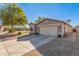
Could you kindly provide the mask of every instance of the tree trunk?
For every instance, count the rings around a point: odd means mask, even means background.
[[[11,29],[13,29],[13,25],[11,25]]]

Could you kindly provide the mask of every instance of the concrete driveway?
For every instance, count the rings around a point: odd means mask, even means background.
[[[1,55],[4,56],[20,56],[25,54],[26,53],[30,52],[30,51],[35,49],[47,43],[52,40],[56,39],[57,37],[48,36],[42,35],[27,35],[29,36],[25,36],[18,38],[16,36],[12,37],[7,37],[3,39],[0,39],[0,40],[4,40],[0,42],[0,57]],[[7,39],[9,40],[6,40]]]
[[[74,33],[76,32],[72,33],[66,37],[62,38],[59,38],[51,41],[47,43],[36,49],[31,51],[31,52],[24,54],[25,56],[29,55],[27,56],[40,56],[38,55],[47,56],[79,56],[79,33]]]

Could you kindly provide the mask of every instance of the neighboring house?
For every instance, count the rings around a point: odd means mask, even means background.
[[[79,32],[79,25],[78,25],[74,28],[76,32]]]
[[[18,31],[25,31],[29,30],[29,25],[28,24],[26,25],[15,25],[12,27]]]
[[[1,33],[4,29],[4,26],[2,24],[2,20],[0,20],[0,31]]]
[[[28,24],[24,25],[13,25],[13,28],[17,30],[18,31],[26,31],[30,29],[30,28]],[[11,25],[3,25],[2,22],[4,21],[0,20],[0,32],[3,31],[11,29]]]
[[[4,28],[1,24],[0,27],[0,32],[2,32]]]
[[[6,28],[6,26],[0,25],[0,32],[4,32],[7,31]]]
[[[35,33],[36,29],[35,31],[36,26],[35,28],[35,23],[31,23],[29,24],[30,28],[30,33]]]
[[[18,31],[28,31],[29,29],[29,25],[28,24],[26,25],[13,25],[13,29],[17,30]],[[8,30],[12,28],[11,27],[10,25],[6,25],[5,28],[6,29]]]
[[[57,36],[62,36],[62,37],[72,32],[72,26],[67,23],[63,21],[53,19],[49,19],[47,18],[43,20],[37,24],[36,23],[36,27],[38,27],[40,29],[36,31],[40,34],[46,35]]]

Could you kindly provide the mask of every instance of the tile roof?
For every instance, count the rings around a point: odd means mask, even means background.
[[[55,19],[46,18],[44,19],[40,22],[35,25],[38,25],[44,21],[47,20],[55,21],[65,23],[63,24],[67,24],[67,25],[72,27],[70,24],[64,21]]]

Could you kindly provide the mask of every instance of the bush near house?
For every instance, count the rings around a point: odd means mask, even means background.
[[[9,29],[9,33],[13,33],[17,31],[14,29]]]
[[[23,33],[19,32],[18,31],[18,35],[21,35]]]

